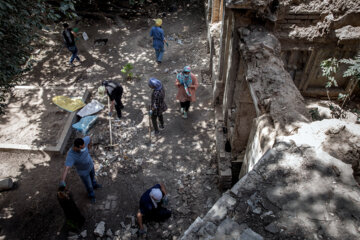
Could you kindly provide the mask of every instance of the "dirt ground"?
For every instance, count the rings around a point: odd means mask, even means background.
[[[81,21],[78,25],[80,32],[85,31],[91,38],[87,41],[78,39],[79,56],[83,61],[79,63],[75,61],[75,67],[69,67],[67,63],[71,54],[62,45],[60,26],[51,26],[36,45],[37,49],[34,53],[33,70],[26,75],[22,85],[73,87],[88,86],[92,94],[88,102],[93,98],[97,98],[96,89],[103,80],[116,80],[124,86],[124,103],[123,118],[118,122],[113,122],[114,141],[120,145],[110,150],[105,148],[109,143],[108,121],[106,117],[106,110],[100,113],[98,121],[89,133],[93,139],[94,147],[91,152],[94,160],[99,182],[103,185],[102,189],[96,191],[97,203],[92,205],[86,195],[86,191],[74,169],[68,174],[67,182],[77,204],[86,218],[86,222],[82,230],[87,230],[87,239],[96,239],[93,233],[96,222],[105,221],[107,229],[111,229],[113,233],[118,230],[123,239],[137,239],[137,227],[131,224],[131,217],[136,215],[140,196],[148,188],[159,182],[164,182],[170,195],[170,208],[174,214],[169,221],[159,224],[151,223],[146,225],[148,230],[147,239],[176,239],[194,221],[196,217],[205,213],[220,195],[217,185],[216,172],[213,111],[211,103],[211,87],[208,74],[209,58],[207,51],[206,28],[204,13],[194,6],[190,9],[180,9],[176,12],[167,14],[163,19],[163,26],[166,37],[171,37],[165,51],[163,63],[157,65],[149,34],[153,21],[142,16],[129,20],[117,18],[115,22],[88,20]],[[64,216],[56,198],[56,191],[64,165],[65,156],[57,153],[13,151],[1,151],[0,156],[0,177],[13,177],[16,182],[16,189],[0,193],[0,239],[66,239],[67,231],[63,229]],[[166,102],[169,108],[165,115],[165,130],[149,145],[147,107],[151,92],[146,83],[150,77],[156,77],[163,82],[166,93]],[[179,106],[175,99],[176,91],[174,70],[181,69],[186,65],[190,65],[198,78],[200,86],[197,91],[197,102],[192,105],[188,120],[182,119],[179,112]],[[137,78],[131,81],[126,81],[120,69],[127,63],[132,63]],[[47,114],[54,106],[37,106],[45,111],[34,121],[49,122],[54,117]],[[107,45],[95,46],[93,41],[99,38],[108,38]],[[40,124],[40,135],[48,132],[51,124]]]

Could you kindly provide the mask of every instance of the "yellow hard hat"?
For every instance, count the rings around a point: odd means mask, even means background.
[[[155,19],[155,25],[159,27],[160,26],[162,25],[162,19]]]

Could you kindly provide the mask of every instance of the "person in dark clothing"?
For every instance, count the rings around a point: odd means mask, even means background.
[[[144,234],[145,232],[143,225],[143,220],[150,221],[164,221],[171,217],[171,211],[161,206],[164,205],[165,207],[168,203],[168,199],[166,194],[166,190],[164,184],[160,183],[155,185],[149,189],[144,193],[142,195],[140,199],[140,208],[137,214],[137,217],[140,230],[140,234]]]
[[[153,78],[150,78],[149,83],[148,82],[149,87],[153,89],[153,91],[151,99],[151,108],[149,112],[150,117],[151,115],[153,125],[155,132],[155,134],[159,134],[159,128],[164,130],[164,126],[163,113],[167,110],[167,106],[164,101],[165,96],[165,92],[161,82],[157,79]],[[157,118],[159,119],[160,124],[158,129]]]
[[[80,230],[83,225],[85,221],[85,219],[81,213],[73,199],[72,193],[67,189],[65,185],[60,185],[58,189],[57,196],[58,201],[60,205],[64,212],[66,220],[65,225],[69,228],[73,230]]]
[[[119,83],[112,81],[103,81],[102,84],[105,87],[107,94],[109,97],[111,101],[111,106],[109,112],[109,117],[110,115],[111,117],[114,106],[115,106],[115,110],[116,108],[118,118],[121,118],[122,116],[121,108],[122,110],[124,107],[121,100],[123,92],[123,88]]]
[[[64,27],[63,36],[65,43],[65,44],[68,49],[72,54],[69,64],[73,67],[73,63],[74,59],[77,59],[80,63],[80,59],[77,54],[78,50],[75,43],[76,33],[71,29],[67,23],[64,23],[63,26]]]

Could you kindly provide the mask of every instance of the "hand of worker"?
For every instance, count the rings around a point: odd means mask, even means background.
[[[59,186],[60,187],[66,187],[66,185],[65,181],[60,181]]]
[[[169,202],[168,196],[166,195],[165,195],[162,200],[164,206],[167,206]]]
[[[149,115],[152,116],[153,112],[152,110],[149,110]]]

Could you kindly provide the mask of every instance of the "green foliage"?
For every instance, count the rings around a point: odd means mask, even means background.
[[[352,77],[360,87],[360,54],[353,59],[342,59],[338,61],[345,64],[348,64],[349,66],[348,68],[343,74],[344,77]]]
[[[309,111],[309,112],[311,116],[313,121],[322,120],[322,119],[319,113],[318,108],[311,108]]]
[[[71,11],[74,11],[74,1],[70,0],[66,0],[62,1],[60,6],[54,6],[49,3],[52,1],[40,0],[31,0],[27,1],[19,0],[0,0],[0,50],[1,48],[0,59],[1,63],[0,68],[0,113],[3,113],[3,105],[6,95],[19,80],[22,73],[29,70],[31,67],[30,55],[33,50],[31,43],[38,37],[35,30],[44,28],[44,24],[59,20],[62,16],[74,16],[74,15]],[[70,11],[63,11],[65,8],[72,10]],[[61,6],[64,6],[62,11],[61,9]]]
[[[133,73],[130,71],[134,68],[133,67],[130,63],[128,63],[121,69],[122,70],[120,71],[126,75],[128,80],[131,80],[133,77]]]
[[[353,87],[349,89],[347,93],[339,93],[338,100],[343,101],[340,109],[330,105],[330,109],[332,112],[332,114],[339,118],[344,117],[343,108],[345,103],[350,97],[356,85],[360,85],[360,54],[353,59],[342,59],[338,60],[335,58],[330,58],[321,62],[320,66],[321,66],[323,76],[327,77],[327,81],[325,85],[326,90],[328,94],[328,89],[333,86],[338,87],[338,84],[335,78],[335,75],[339,67],[339,63],[343,63],[349,65],[347,69],[343,72],[343,77],[350,77],[355,83]],[[330,100],[329,95],[328,95],[328,99]]]

